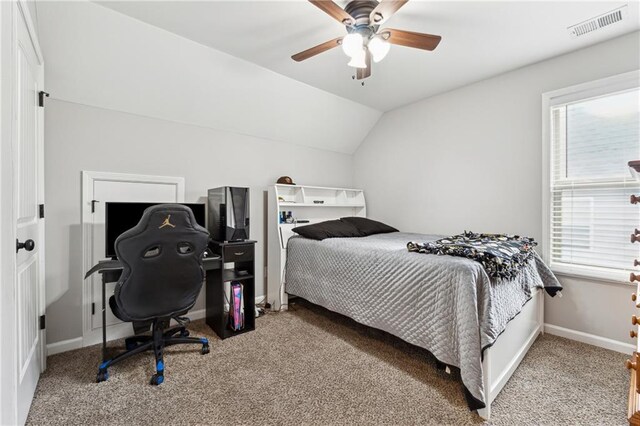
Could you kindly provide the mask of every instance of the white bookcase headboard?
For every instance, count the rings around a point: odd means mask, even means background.
[[[366,217],[366,204],[363,190],[359,189],[338,188],[298,185],[277,184],[269,188],[268,201],[268,266],[267,289],[267,301],[272,304],[274,310],[280,310],[283,305],[286,309],[287,300],[284,291],[284,269],[286,261],[286,252],[288,239],[294,234],[292,229],[299,226],[350,216]],[[280,212],[290,212],[295,222],[291,223],[280,223]],[[308,223],[297,223],[297,221],[308,221]]]

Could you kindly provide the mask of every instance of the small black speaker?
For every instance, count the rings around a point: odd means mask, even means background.
[[[213,240],[223,242],[241,241],[249,239],[250,231],[249,203],[250,195],[250,188],[225,186],[208,190],[208,206],[209,210],[208,225],[208,229]]]

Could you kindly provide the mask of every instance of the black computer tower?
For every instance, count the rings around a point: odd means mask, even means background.
[[[223,242],[241,241],[249,239],[250,231],[249,204],[250,192],[249,188],[239,187],[230,187],[226,186],[208,190],[208,227],[212,240]]]

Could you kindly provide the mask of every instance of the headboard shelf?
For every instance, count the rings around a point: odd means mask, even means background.
[[[341,204],[333,203],[306,203],[284,202],[280,202],[278,206],[282,208],[287,207],[342,207],[359,208],[363,208],[366,206],[363,204],[353,204],[345,203]]]
[[[327,187],[318,186],[302,185],[277,184],[273,185],[277,188],[286,188],[315,189],[326,190],[347,191],[351,191],[362,192],[362,190],[360,189],[349,188]]]
[[[354,189],[323,187],[279,184],[274,186],[274,190],[279,207],[285,206],[288,207],[314,207],[324,205],[352,207],[365,207],[363,190]]]
[[[280,213],[285,212],[290,212],[294,220],[305,220],[310,224],[350,216],[366,217],[366,204],[363,190],[359,189],[296,185],[277,184],[269,188],[268,201],[268,241],[267,300],[275,310],[280,310],[282,304],[286,306],[286,295],[284,295],[284,268],[286,260],[287,246],[288,239],[294,235],[292,229],[299,224],[293,223],[280,223]]]

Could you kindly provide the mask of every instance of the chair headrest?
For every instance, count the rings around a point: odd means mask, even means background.
[[[202,264],[202,257],[209,240],[209,232],[197,223],[190,207],[178,204],[159,204],[146,209],[137,225],[120,235],[115,241],[115,251],[123,266],[123,271],[114,293],[115,301],[123,317],[135,320],[142,320],[157,317],[170,317],[191,308],[195,302],[202,286],[204,275]]]
[[[182,232],[192,230],[208,234],[208,231],[197,223],[192,211],[189,207],[179,204],[170,204],[166,203],[153,206],[146,208],[138,224],[134,227],[126,231],[117,238],[115,244],[115,251],[120,259],[118,249],[122,241],[129,239],[146,231],[158,230],[154,234],[160,237],[166,237],[170,235],[169,231]]]

